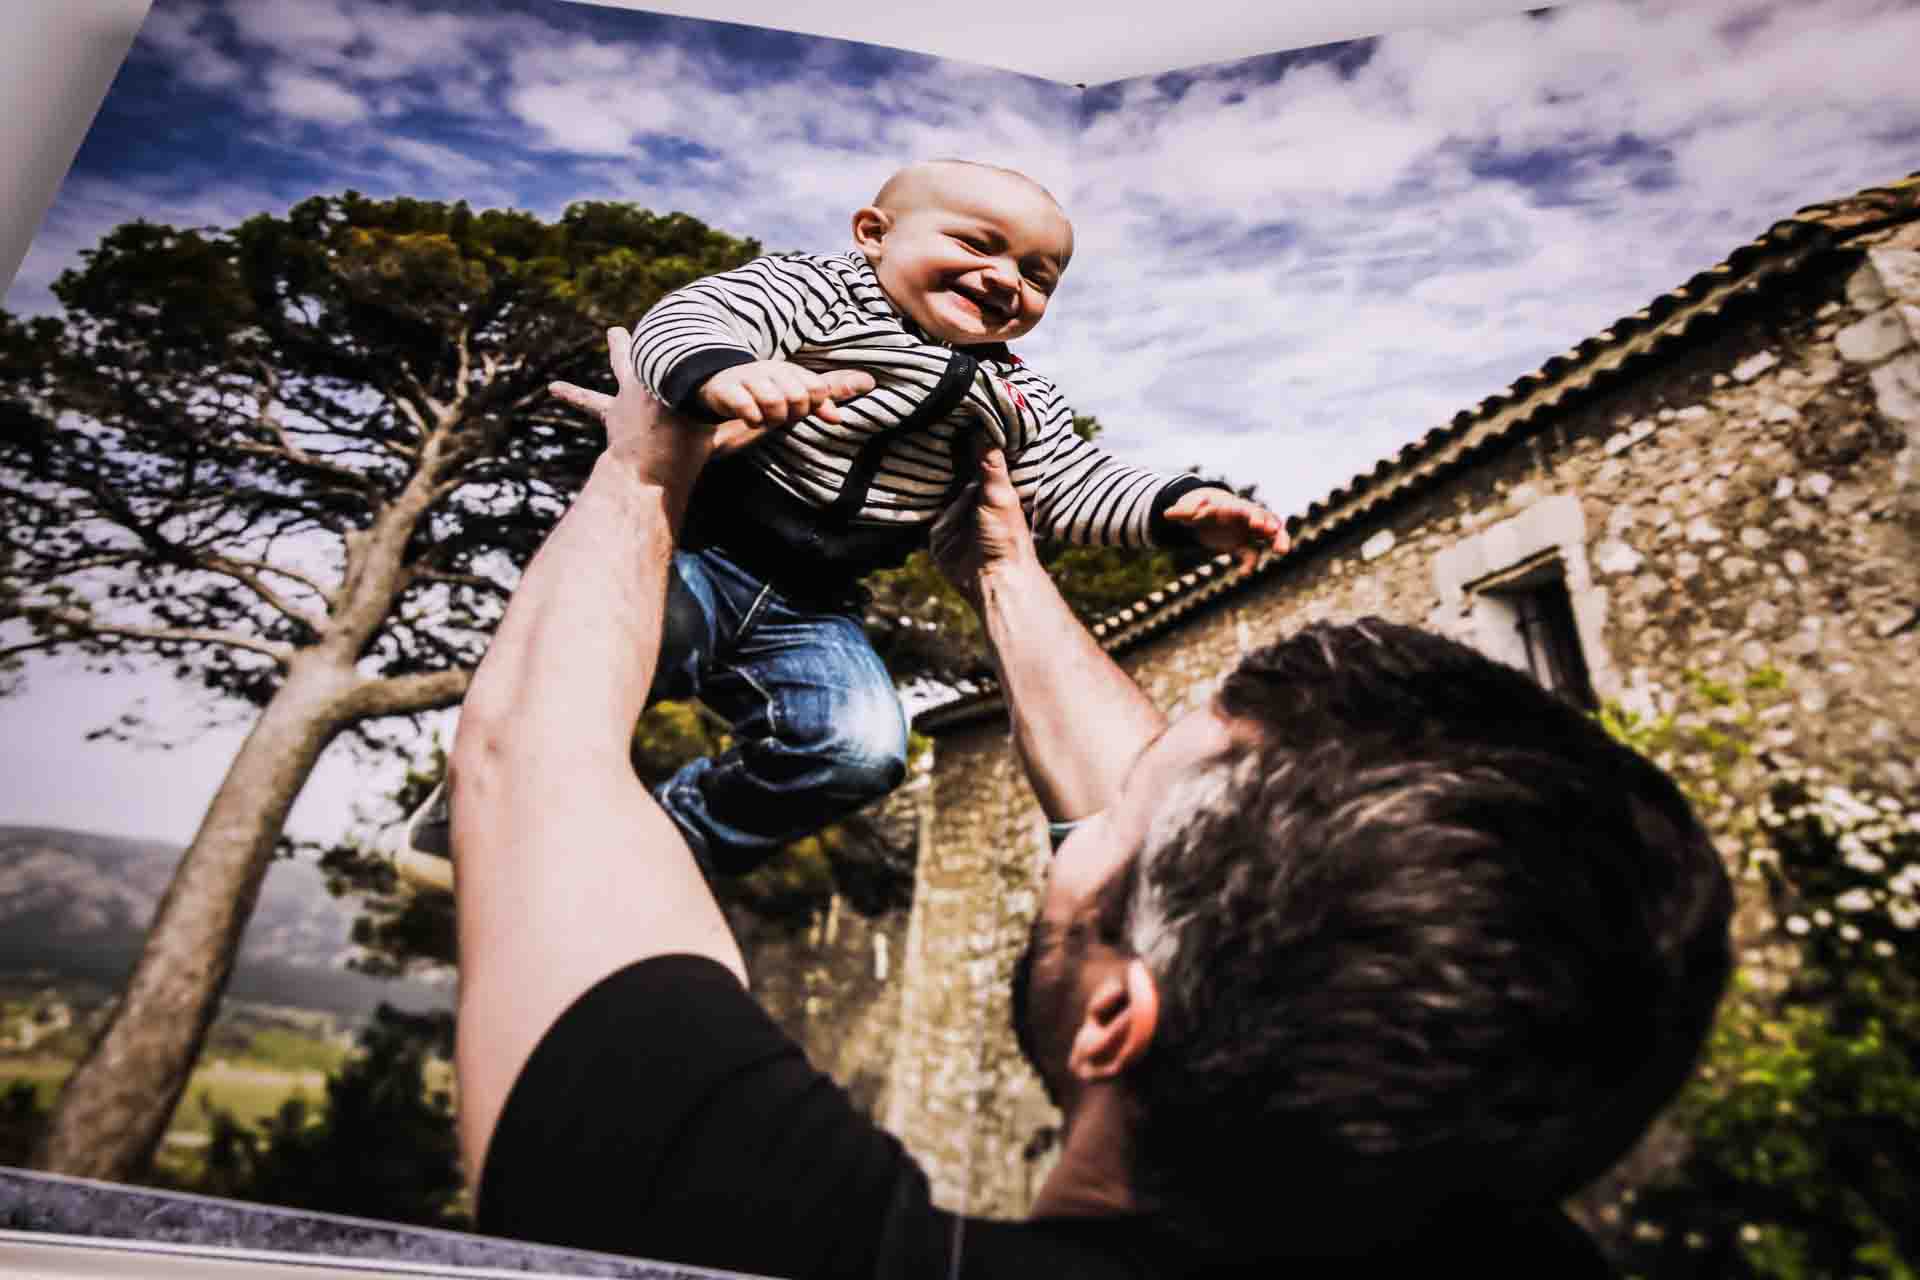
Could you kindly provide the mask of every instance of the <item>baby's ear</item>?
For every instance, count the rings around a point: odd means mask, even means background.
[[[870,261],[877,261],[883,239],[892,227],[892,215],[885,210],[874,206],[867,206],[856,211],[851,219],[854,242],[868,257]]]

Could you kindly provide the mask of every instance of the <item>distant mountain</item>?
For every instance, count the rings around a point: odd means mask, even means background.
[[[120,988],[137,955],[145,932],[182,851],[177,845],[61,829],[0,826],[0,976],[43,970],[60,979]],[[272,863],[227,991],[234,998],[330,1012],[349,1020],[360,1020],[382,1001],[413,1009],[452,1006],[451,988],[423,982],[375,979],[344,969],[354,911],[352,903],[329,895],[320,870],[309,861],[283,860]]]

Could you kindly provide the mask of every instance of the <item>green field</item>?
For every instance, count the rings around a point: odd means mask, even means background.
[[[232,1063],[220,1061],[197,1068],[170,1123],[168,1141],[190,1145],[211,1129],[205,1099],[214,1107],[230,1111],[241,1123],[251,1126],[276,1113],[285,1100],[302,1095],[312,1108],[322,1106],[325,1100],[324,1072],[311,1069],[287,1069],[250,1062]],[[73,1065],[68,1062],[43,1059],[0,1059],[0,1092],[18,1080],[34,1083],[41,1106],[49,1107]]]
[[[174,1112],[151,1173],[162,1184],[192,1189],[202,1180],[214,1112],[225,1112],[257,1135],[290,1099],[303,1099],[309,1124],[322,1121],[327,1103],[327,1077],[341,1069],[352,1055],[352,1037],[329,1015],[278,1006],[231,1004],[210,1030],[202,1056]],[[34,1087],[38,1108],[49,1109],[98,1026],[97,1007],[45,989],[0,990],[0,1044],[12,1045],[0,1054],[0,1095],[21,1081]],[[429,1095],[453,1092],[452,1064],[431,1057],[425,1065],[425,1087]]]
[[[326,1074],[338,1069],[350,1054],[343,1044],[276,1027],[263,1029],[253,1035],[244,1054],[238,1056],[246,1063],[272,1067],[291,1072],[316,1071]]]
[[[354,1036],[330,1016],[274,1005],[231,1006],[209,1032],[202,1057],[170,1119],[166,1136],[139,1180],[159,1186],[245,1196],[247,1179],[210,1186],[208,1162],[215,1113],[225,1112],[258,1140],[288,1100],[303,1100],[306,1124],[317,1125],[326,1118],[328,1077],[339,1072],[354,1054]],[[38,1110],[49,1110],[100,1024],[97,1006],[80,1005],[43,991],[0,993],[0,1097],[23,1082],[33,1089]],[[8,1160],[27,1160],[32,1129],[16,1111],[0,1134]],[[424,1065],[424,1089],[429,1098],[453,1093],[452,1064],[429,1056]],[[221,1163],[227,1175],[252,1164],[237,1152],[240,1161]],[[452,1206],[456,1217],[471,1210],[462,1198]]]
[[[0,1059],[0,1092],[4,1092],[17,1081],[27,1081],[35,1086],[39,1105],[45,1107],[50,1105],[60,1086],[72,1069],[70,1062],[35,1059]]]
[[[285,1101],[297,1096],[305,1098],[312,1116],[325,1104],[325,1073],[316,1070],[292,1071],[258,1065],[218,1063],[196,1069],[169,1125],[169,1141],[177,1140],[181,1135],[209,1133],[211,1127],[210,1108],[228,1111],[242,1124],[256,1128],[260,1121],[276,1113]]]

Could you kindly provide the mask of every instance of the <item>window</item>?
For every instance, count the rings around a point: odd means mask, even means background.
[[[1604,627],[1605,593],[1593,586],[1586,556],[1583,515],[1574,495],[1551,495],[1439,552],[1434,561],[1435,588],[1441,602],[1428,624],[1493,658],[1532,675],[1543,687],[1586,711],[1598,707],[1600,694],[1621,697],[1620,685],[1599,639]]]
[[[1495,593],[1512,613],[1512,623],[1520,639],[1526,668],[1542,686],[1585,710],[1593,710],[1597,705],[1563,573],[1557,572],[1538,581]]]

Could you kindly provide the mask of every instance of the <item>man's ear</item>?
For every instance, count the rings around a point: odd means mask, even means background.
[[[1118,1077],[1139,1060],[1150,1045],[1157,1027],[1159,1008],[1158,986],[1143,961],[1133,958],[1099,978],[1069,1051],[1068,1070],[1077,1080],[1090,1081]]]
[[[856,211],[852,218],[852,229],[854,241],[870,262],[878,262],[884,237],[891,229],[893,221],[892,215],[885,210],[872,206],[867,206]]]

